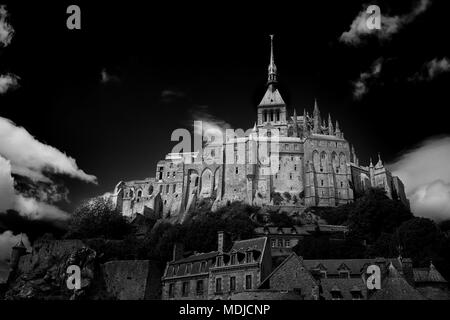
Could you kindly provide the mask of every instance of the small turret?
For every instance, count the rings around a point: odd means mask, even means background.
[[[24,255],[25,254],[27,250],[26,247],[23,242],[22,234],[21,233],[21,238],[19,242],[14,246],[12,248],[10,262],[10,269],[14,271],[17,269],[19,262],[20,257]]]

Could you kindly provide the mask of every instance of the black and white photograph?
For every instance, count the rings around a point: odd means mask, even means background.
[[[439,0],[375,1],[172,2],[40,1],[25,3],[10,1],[0,3],[0,304],[20,303],[22,307],[47,300],[56,305],[70,300],[95,301],[141,300],[151,307],[156,302],[178,319],[244,316],[264,319],[278,314],[276,299],[292,311],[307,305],[316,309],[332,300],[348,300],[351,306],[376,300],[450,300],[450,79],[449,4]]]

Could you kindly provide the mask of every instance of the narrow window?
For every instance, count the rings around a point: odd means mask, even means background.
[[[170,193],[169,192],[169,187],[171,186],[167,185],[166,186],[166,194]]]
[[[297,169],[297,165],[294,165],[294,171],[298,170]]]
[[[290,241],[291,240],[287,239],[285,241],[285,247],[290,247]]]
[[[277,240],[273,239],[271,241],[271,247],[276,247],[276,241]]]
[[[343,186],[343,182],[341,180],[340,184],[342,188]]]
[[[239,173],[239,169],[237,166],[235,169],[235,173],[238,174]]]
[[[191,271],[191,266],[192,266],[190,262],[189,264],[187,264],[186,268],[186,272],[188,275]]]
[[[325,185],[324,184],[324,182],[325,181],[321,180],[321,186]]]
[[[252,276],[250,275],[246,275],[246,283],[245,281],[246,285],[246,289],[248,290],[252,289]]]
[[[278,247],[283,247],[283,240],[282,239],[278,239]]]
[[[221,278],[217,278],[216,281],[216,292],[220,293],[221,291],[222,293],[222,280]]]
[[[196,284],[196,294],[199,295],[203,295],[203,280],[198,280]]]
[[[290,180],[292,180],[292,176],[293,178],[292,173],[290,173],[289,178],[290,176]]]
[[[189,292],[189,282],[185,281],[187,282],[183,282],[182,285],[182,295],[183,297],[187,297]]]
[[[237,264],[236,263],[236,254],[232,254],[231,259],[231,265]]]
[[[247,263],[251,263],[252,261],[252,254],[251,252],[247,252],[246,255],[246,261]]]
[[[230,276],[230,291],[235,291],[236,287],[236,279],[233,275],[231,278]]]
[[[169,298],[173,298],[174,296],[174,283],[170,283],[169,286]]]
[[[205,272],[206,270],[206,262],[204,261],[202,262],[201,263],[201,270],[200,268],[201,272]]]
[[[223,257],[222,256],[218,256],[217,259],[217,265],[218,267],[222,266],[222,259]]]
[[[176,184],[173,184],[172,190],[173,188],[172,193],[174,193],[176,192]]]

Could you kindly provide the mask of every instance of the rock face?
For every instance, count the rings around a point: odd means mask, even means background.
[[[90,287],[94,278],[95,272],[95,266],[96,252],[84,245],[82,241],[78,240],[44,240],[35,242],[32,253],[22,256],[17,269],[11,276],[8,285],[8,290],[5,295],[5,299],[17,300],[26,299],[76,299],[82,297]],[[76,265],[80,267],[81,273],[81,289],[73,291],[68,289],[66,284],[67,274],[67,267],[71,265]]]
[[[98,253],[88,245],[89,241],[84,242],[80,240],[38,240],[33,245],[32,252],[21,257],[17,269],[9,276],[6,292],[4,298],[8,300],[34,300],[105,299],[129,300],[160,299],[160,282],[162,274],[161,269],[154,261],[144,260],[117,260],[100,263],[102,252]],[[79,266],[81,273],[81,288],[76,290],[68,290],[67,281],[68,277],[67,268],[71,265]]]

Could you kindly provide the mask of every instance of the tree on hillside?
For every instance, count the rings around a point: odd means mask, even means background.
[[[440,231],[432,220],[425,218],[416,217],[405,222],[398,228],[393,237],[396,244],[402,248],[402,256],[412,258],[414,263],[419,266],[428,266],[431,260],[435,261],[440,259],[440,255],[444,241],[444,237],[441,231]]]
[[[122,239],[130,234],[132,228],[121,214],[113,209],[113,206],[111,201],[102,197],[96,197],[81,204],[72,215],[69,221],[68,228],[68,233],[66,234],[66,238],[82,238],[80,239],[91,238]]]
[[[388,198],[383,190],[375,188],[369,190],[360,198],[353,203],[346,206],[348,213],[348,219],[347,223],[352,234],[356,238],[365,240],[369,243],[374,243],[382,233],[392,233],[401,224],[413,217],[412,213],[399,201],[395,201]]]

